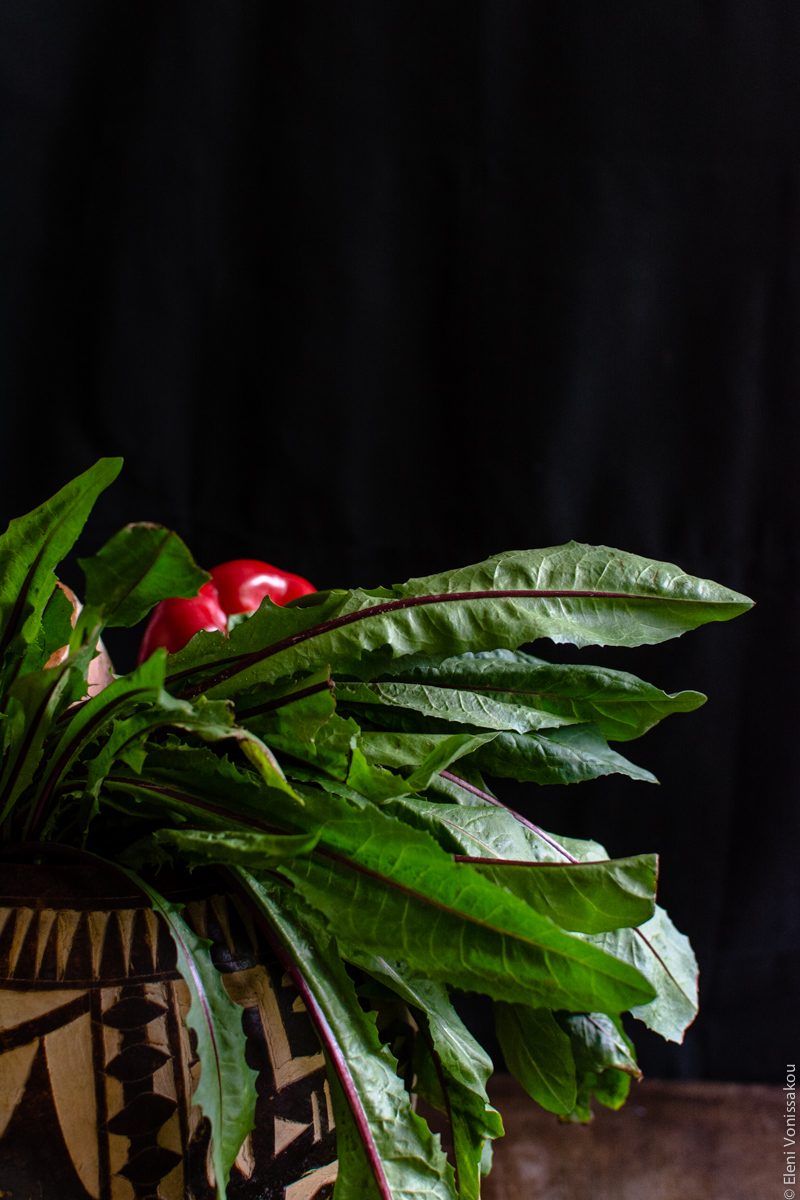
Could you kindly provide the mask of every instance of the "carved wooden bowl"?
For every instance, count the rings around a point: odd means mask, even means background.
[[[213,1200],[215,1193],[208,1154],[209,1128],[191,1099],[201,1071],[184,1018],[189,1004],[189,991],[176,969],[176,951],[163,921],[125,879],[90,866],[37,866],[0,863],[0,1195],[27,1200]],[[334,1122],[320,1042],[298,994],[236,898],[221,894],[213,876],[197,872],[180,896],[188,902],[184,914],[197,933],[213,939],[211,954],[233,1003],[242,1006],[249,1065],[258,1070],[256,1126],[240,1150],[228,1187],[229,1200],[321,1200],[332,1195],[337,1170]]]

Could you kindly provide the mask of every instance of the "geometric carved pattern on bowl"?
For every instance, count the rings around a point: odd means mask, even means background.
[[[139,981],[177,978],[175,950],[167,930],[151,908],[84,911],[73,909],[35,909],[31,907],[0,908],[0,979],[6,987],[60,988],[68,985],[89,987],[106,986],[134,977]]]
[[[324,1058],[317,1035],[294,984],[260,938],[246,910],[237,899],[219,894],[189,905],[184,915],[198,934],[213,939],[215,961],[231,1000],[245,1010],[243,1022],[248,1038],[248,1063],[258,1070],[256,1126],[242,1148],[231,1173],[228,1193],[231,1200],[319,1200],[331,1196],[337,1173],[335,1126]],[[207,1181],[191,1176],[196,1200],[211,1200],[213,1193]]]
[[[55,1200],[211,1200],[213,1189],[207,1123],[191,1100],[201,1072],[185,1017],[190,1003],[189,989],[176,970],[175,949],[165,925],[150,908],[38,908],[28,899],[14,907],[0,906],[0,1194]],[[214,940],[213,956],[231,1000],[242,1009],[249,1064],[258,1070],[256,1127],[240,1150],[229,1181],[229,1200],[320,1200],[331,1195],[337,1171],[334,1119],[320,1044],[299,995],[236,901],[223,895],[193,901],[184,913],[198,931]]]
[[[43,1138],[60,1137],[74,1173],[73,1186],[63,1185],[62,1200],[87,1195],[95,1200],[138,1200],[160,1194],[183,1198],[183,1152],[190,1138],[186,1076],[190,1053],[188,1033],[180,1022],[183,982],[163,981],[75,991],[0,992],[0,1076],[0,1190],[15,1194],[11,1179],[17,1181],[12,1118],[23,1102],[38,1049],[44,1052],[44,1070],[38,1080],[39,1095],[28,1104],[54,1113],[58,1129],[41,1129]],[[170,1175],[170,1191],[162,1193],[158,1186]]]

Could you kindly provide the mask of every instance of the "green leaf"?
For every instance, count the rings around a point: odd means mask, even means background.
[[[615,1110],[619,1109],[625,1102],[629,1093],[631,1082],[631,1075],[615,1069],[608,1069],[598,1076],[591,1085],[593,1094],[597,1100],[605,1106]]]
[[[322,790],[347,799],[359,806],[363,806],[369,802],[364,795],[343,783],[321,772],[290,760],[285,760],[284,767],[287,777],[294,781],[311,784]]]
[[[212,1158],[217,1184],[217,1200],[225,1200],[227,1183],[232,1166],[245,1138],[254,1126],[255,1118],[257,1072],[246,1064],[246,1041],[242,1026],[241,1010],[229,1000],[221,979],[208,954],[209,940],[197,936],[180,916],[182,905],[172,904],[132,872],[120,867],[150,899],[153,907],[166,921],[177,950],[178,968],[189,987],[192,1000],[186,1020],[197,1036],[197,1050],[201,1065],[199,1086],[191,1099],[210,1120],[212,1133]]]
[[[593,1071],[600,1074],[611,1067],[638,1079],[642,1077],[634,1056],[632,1045],[617,1021],[604,1013],[571,1014],[559,1013],[555,1018],[570,1038],[573,1056],[577,1069],[582,1072]]]
[[[369,806],[359,812],[337,798],[304,790],[305,807],[291,814],[291,824],[323,829],[318,850],[309,858],[279,868],[310,904],[326,915],[337,937],[370,953],[404,958],[413,968],[450,985],[485,992],[500,999],[529,1000],[535,997],[554,1007],[619,1012],[637,1002],[642,984],[637,975],[611,957],[586,957],[587,945],[468,867],[454,862],[426,835],[384,815],[381,809]]]
[[[445,733],[440,734],[416,733],[400,733],[389,731],[372,731],[366,730],[361,733],[361,742],[365,754],[369,761],[399,769],[407,767],[416,768],[426,757],[444,744],[452,735]]]
[[[657,783],[655,776],[611,749],[598,729],[591,725],[576,725],[540,733],[522,734],[503,732],[474,756],[476,764],[488,774],[500,777],[512,777],[522,781],[542,784],[579,782],[619,772],[635,780]]]
[[[180,728],[194,732],[210,740],[217,740],[233,736],[232,713],[226,706],[218,706],[214,703],[194,706],[178,701],[164,691],[159,691],[149,705],[125,720],[112,720],[111,733],[106,728],[96,740],[100,747],[96,755],[87,761],[87,789],[95,793],[117,759],[137,762],[137,772],[141,770],[146,754],[145,744],[147,737],[155,731],[164,727]]]
[[[547,834],[547,837],[555,840],[564,856],[571,857],[573,861],[586,862],[595,862],[608,860],[610,856],[605,847],[595,841],[587,839],[576,839],[559,835]]]
[[[7,715],[5,723],[3,772],[0,781],[0,822],[6,817],[33,780],[44,757],[44,746],[55,720],[66,706],[80,697],[85,687],[86,675],[93,650],[87,647],[58,666],[21,675],[12,683],[7,700]],[[25,827],[27,838],[32,815],[29,809]]]
[[[120,458],[104,458],[83,474],[68,484],[51,499],[25,516],[12,520],[0,540],[0,663],[9,648],[17,655],[24,654],[30,644],[37,641],[42,614],[56,584],[53,570],[73,546],[98,496],[116,477],[123,463]]]
[[[243,694],[236,719],[268,740],[282,736],[290,737],[293,741],[314,742],[317,734],[335,713],[336,707],[330,675],[331,670],[327,667],[320,671],[292,682],[288,689],[285,684],[271,685]]]
[[[697,1011],[697,963],[688,939],[677,931],[664,910],[657,906],[653,917],[637,929],[623,929],[598,935],[581,935],[587,941],[637,968],[652,984],[656,993],[655,1000],[644,1005],[636,1005],[631,1008],[631,1013],[668,1040],[681,1042],[686,1028],[695,1018]]]
[[[688,939],[677,931],[664,910],[656,906],[654,916],[637,929],[625,928],[602,934],[574,934],[620,959],[638,967],[658,992],[654,1002],[635,1008],[634,1015],[669,1040],[681,1041],[686,1027],[693,1021],[697,1011],[697,964]],[[502,808],[470,808],[431,804],[408,797],[392,802],[391,811],[403,808],[410,819],[423,828],[430,828],[445,849],[474,856],[486,853],[503,857],[555,862],[569,858],[589,862],[608,859],[607,850],[597,843],[551,835],[522,826],[509,810]]]
[[[657,994],[654,1001],[630,1011],[668,1040],[681,1041],[685,1030],[697,1014],[697,964],[689,940],[677,931],[664,910],[657,905],[653,917],[636,929],[624,928],[601,934],[574,934],[582,939],[635,966],[649,979]],[[480,847],[489,848],[489,854],[509,858],[531,858],[537,861],[562,861],[568,858],[589,862],[608,859],[607,850],[597,843],[552,835],[524,827],[507,808],[467,808],[429,804],[409,797],[393,802],[392,811],[401,806],[420,827],[437,828],[436,837],[446,849],[480,857]]]
[[[381,704],[391,707],[410,708],[425,715],[487,729],[512,730],[523,733],[536,729],[578,722],[580,718],[575,717],[564,719],[540,712],[535,708],[521,704],[513,697],[433,685],[400,682],[344,683],[336,681],[336,693],[339,701],[350,705]]]
[[[548,834],[543,836],[519,822],[512,812],[502,806],[490,807],[479,804],[475,806],[460,806],[450,803],[438,803],[413,797],[404,797],[387,804],[385,810],[399,817],[406,823],[430,832],[441,846],[450,853],[481,857],[539,862],[564,863],[566,855]],[[608,857],[599,846],[600,858]]]
[[[99,790],[121,750],[132,743],[140,742],[154,730],[165,725],[189,730],[208,740],[235,740],[269,786],[282,790],[301,803],[297,795],[286,780],[271,752],[255,735],[232,725],[232,712],[226,704],[215,702],[193,705],[176,699],[163,689],[165,655],[160,649],[129,675],[121,677],[77,709],[65,727],[48,760],[49,769],[44,773],[39,789],[38,812],[43,812],[67,771],[89,745],[101,737],[101,747],[89,764],[83,810],[88,820],[94,813]],[[116,721],[122,711],[139,705],[148,707],[134,714],[126,724]],[[111,736],[103,732],[110,726],[114,727]]]
[[[614,773],[621,773],[641,781],[658,782],[651,773],[637,766],[609,747],[599,730],[594,726],[585,724],[522,734],[499,730],[488,744],[477,749],[470,761],[489,775],[514,778],[543,785],[579,782]],[[372,706],[364,708],[364,717],[376,724],[408,732],[443,733],[459,731],[459,725],[437,718],[427,717],[412,710]],[[480,734],[481,730],[470,727],[474,733]]]
[[[600,1013],[580,1014],[557,1013],[556,1020],[569,1037],[575,1063],[578,1084],[575,1108],[567,1115],[566,1120],[585,1123],[592,1119],[591,1094],[601,1103],[613,1109],[621,1107],[628,1095],[631,1078],[640,1079],[642,1074],[635,1061],[632,1044],[625,1035],[619,1020]]]
[[[355,947],[342,946],[343,956],[389,987],[392,993],[412,1007],[421,1029],[417,1044],[415,1093],[448,1115],[453,1134],[459,1196],[464,1200],[480,1200],[480,1166],[485,1142],[503,1135],[502,1119],[490,1103],[486,1091],[486,1083],[492,1071],[491,1061],[463,1024],[449,1000],[445,987],[409,969],[405,963],[362,954]]]
[[[629,646],[660,642],[711,620],[727,620],[749,609],[751,600],[709,581],[688,576],[677,567],[607,548],[571,543],[560,547],[497,555],[478,565],[374,591],[320,593],[283,608],[265,602],[251,618],[233,630],[227,642],[219,634],[200,635],[171,662],[171,679],[176,684],[205,666],[210,671],[203,680],[185,687],[187,697],[202,691],[222,698],[246,686],[349,660],[388,647],[393,657],[422,653],[441,655],[500,648],[514,649],[541,636],[558,642]]]
[[[217,863],[225,861],[253,870],[266,870],[281,861],[308,853],[315,847],[319,839],[319,833],[293,835],[244,832],[160,829],[153,834],[156,843],[177,848],[181,853],[181,859],[192,866]]]
[[[652,854],[601,862],[567,864],[495,861],[471,862],[474,869],[522,899],[566,930],[588,933],[599,933],[625,926],[632,927],[647,921],[654,914],[658,861],[657,856]]]
[[[508,1069],[533,1099],[549,1111],[564,1116],[570,1114],[575,1106],[577,1095],[575,1069],[570,1040],[557,1023],[551,1011],[543,1007],[532,1007],[521,1003],[509,1004],[499,1002],[494,1005],[496,1031]]]
[[[295,968],[295,981],[318,1028],[329,1065],[329,1075],[336,1122],[339,1169],[335,1195],[340,1200],[419,1200],[422,1196],[437,1200],[454,1200],[453,1174],[436,1138],[413,1111],[389,1051],[381,1045],[372,1018],[362,1010],[353,985],[331,941],[326,949],[318,945],[294,913],[291,900],[283,891],[280,896],[249,872],[239,869],[234,871],[283,945]]]
[[[99,626],[131,626],[143,619],[155,604],[166,598],[196,596],[202,585],[210,579],[210,574],[198,568],[187,548],[177,534],[158,525],[146,523],[131,523],[113,536],[94,557],[78,560],[86,578],[85,606],[80,618],[81,628],[92,630]]]
[[[124,708],[148,700],[152,702],[163,699],[165,705],[191,714],[191,706],[178,702],[161,688],[164,677],[164,656],[162,652],[127,676],[120,677],[102,691],[77,708],[63,729],[60,738],[48,757],[48,766],[38,790],[41,804],[46,804],[53,794],[61,779],[83,747],[95,737],[101,728],[117,717]],[[82,653],[86,656],[91,656],[87,646]],[[28,680],[35,678],[27,675]]]
[[[567,932],[467,866],[456,863],[428,836],[368,805],[359,811],[340,797],[303,788],[303,806],[288,807],[275,792],[263,791],[260,818],[290,832],[321,832],[317,849],[310,857],[280,864],[276,869],[291,882],[306,901],[323,914],[337,937],[370,953],[405,958],[411,967],[437,980],[470,990],[484,991],[498,999],[523,1000],[538,998],[552,1007],[618,1012],[652,998],[653,992],[635,971]],[[125,780],[123,787],[146,794],[148,782]],[[214,847],[221,863],[232,858],[220,842]],[[111,777],[107,786],[119,786],[119,780]]]
[[[593,1095],[607,1106],[615,1109],[621,1107],[627,1097],[630,1085],[630,1077],[618,1071],[608,1070],[600,1075],[590,1072],[581,1077],[581,1082],[578,1088],[575,1106],[570,1114],[560,1119],[564,1122],[587,1124],[593,1120],[591,1101]]]
[[[3,772],[0,781],[0,821],[5,820],[22,793],[30,784],[41,761],[44,742],[60,707],[63,693],[68,681],[67,669],[57,671],[47,670],[37,671],[20,677],[13,686],[13,693],[8,697],[4,728],[4,743]]]
[[[414,791],[423,791],[446,784],[440,773],[459,759],[471,754],[498,735],[494,733],[400,733],[367,731],[361,733],[361,745],[369,762],[379,762],[382,766],[402,770],[409,767],[411,772],[407,780],[409,787],[414,781]],[[458,769],[467,774],[469,768],[463,761]]]
[[[294,736],[289,732],[268,734],[271,746],[279,752],[306,763],[363,796],[379,803],[388,798],[406,794],[411,790],[406,781],[390,772],[368,762],[362,749],[360,729],[356,723],[334,714],[317,731],[313,742]]]
[[[460,758],[473,752],[494,739],[494,734],[456,734],[446,738],[428,753],[416,769],[405,780],[411,791],[423,791],[430,786],[436,776]]]
[[[204,747],[170,746],[148,748],[146,765],[137,779],[115,771],[106,778],[104,790],[104,803],[123,807],[126,812],[147,814],[147,819],[166,821],[168,812],[174,813],[181,823],[202,824],[209,828],[226,829],[239,820],[245,826],[265,826],[265,799],[271,791],[257,775]],[[300,811],[303,803],[299,796],[277,790],[276,795],[282,811],[294,805]],[[120,792],[135,799],[130,806],[119,796]]]
[[[250,747],[252,735],[232,727],[232,709],[223,702],[200,703],[194,706],[176,700],[164,691],[159,691],[158,696],[150,705],[124,720],[112,720],[110,733],[106,730],[96,741],[100,744],[97,754],[86,762],[86,779],[83,792],[81,824],[85,829],[99,810],[101,791],[114,765],[118,761],[131,766],[137,774],[141,774],[148,751],[146,741],[151,734],[164,727],[182,728],[210,741],[233,739]],[[261,766],[273,784],[296,798],[266,747],[262,747],[265,756]]]
[[[55,586],[44,608],[40,627],[36,637],[30,644],[21,658],[18,676],[44,668],[53,654],[58,651],[66,650],[72,634],[73,605],[61,586]]]
[[[298,794],[287,781],[285,775],[271,750],[253,734],[245,730],[233,729],[229,735],[237,740],[244,754],[255,767],[268,787],[284,792],[298,802],[302,803]]]
[[[371,686],[380,689],[382,700],[389,703],[402,703],[403,689],[415,684],[432,690],[436,700],[450,692],[450,709],[471,694],[478,703],[485,706],[489,719],[475,720],[474,724],[489,725],[496,720],[507,722],[496,726],[521,731],[578,723],[594,723],[609,741],[636,739],[668,714],[694,710],[706,701],[703,694],[689,690],[670,695],[626,672],[585,665],[552,664],[521,651],[491,650],[451,657],[412,655],[386,663],[383,659],[374,665],[382,677]],[[338,690],[352,699],[358,685],[337,683]],[[452,713],[447,719],[472,721],[473,717]]]
[[[432,780],[427,792],[431,799],[437,802],[444,798],[447,802],[465,806],[480,807],[490,804],[497,805],[501,803],[471,759],[464,759],[458,765],[456,775],[448,769]]]

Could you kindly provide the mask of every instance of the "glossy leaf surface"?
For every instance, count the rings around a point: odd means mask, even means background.
[[[698,969],[696,959],[686,936],[678,932],[664,910],[657,906],[654,916],[639,929],[622,929],[604,934],[588,935],[586,940],[636,967],[652,984],[657,993],[656,999],[645,1005],[632,1007],[631,1012],[667,1040],[682,1042],[685,1030],[697,1015],[697,987]]]
[[[657,781],[649,771],[639,767],[610,747],[596,726],[589,724],[578,724],[526,733],[499,730],[488,744],[476,752],[471,762],[488,775],[517,778],[523,781],[543,785],[581,782],[613,773],[625,774],[632,778],[652,783]],[[365,707],[362,718],[389,729],[409,733],[433,732],[454,734],[465,727],[454,722],[428,717],[412,709]],[[466,726],[474,733],[481,733],[476,727]],[[357,712],[359,706],[353,706],[352,711]]]
[[[175,683],[206,663],[208,672],[202,682],[186,686],[189,695],[199,689],[221,697],[258,682],[274,680],[388,647],[393,657],[422,652],[439,655],[498,648],[513,649],[541,637],[577,644],[632,646],[663,641],[711,620],[728,620],[752,607],[748,598],[708,581],[688,576],[677,567],[606,548],[572,543],[560,547],[498,555],[477,565],[374,591],[317,593],[283,609],[266,602],[250,619],[236,627],[227,641],[219,634],[201,634],[172,660],[171,670]]]
[[[131,626],[142,620],[157,603],[166,598],[195,596],[211,576],[198,568],[184,543],[174,532],[160,526],[146,523],[133,523],[119,531],[91,558],[78,560],[86,578],[85,607],[80,619],[85,628],[92,628],[96,625],[115,626]]]
[[[42,614],[56,583],[54,569],[75,543],[98,496],[116,477],[123,463],[120,458],[105,458],[61,489],[54,497],[25,516],[13,519],[0,539],[0,666],[7,650],[21,654],[39,637]]]
[[[619,1012],[639,1002],[636,995],[644,986],[615,959],[588,957],[575,948],[569,935],[513,897],[481,880],[491,891],[478,885],[478,875],[453,863],[449,872],[440,864],[434,872],[422,856],[410,852],[394,863],[373,858],[369,868],[314,856],[279,869],[311,904],[324,911],[336,935],[373,953],[401,955],[414,968],[441,982],[511,1000],[536,999],[548,1006],[582,1010],[587,1008]]]
[[[636,739],[668,714],[691,711],[705,702],[703,694],[687,690],[670,695],[626,672],[586,665],[552,664],[521,651],[494,650],[449,657],[413,655],[387,662],[379,661],[375,666],[381,677],[371,686],[379,690],[383,702],[400,704],[411,685],[433,689],[436,699],[452,692],[451,707],[461,703],[461,697],[471,695],[475,712],[481,704],[507,723],[496,726],[521,731],[575,723],[594,723],[609,741]],[[370,675],[368,659],[354,666]],[[451,715],[448,719],[469,720],[467,716]],[[357,684],[345,685],[355,693]]]
[[[589,933],[599,933],[639,925],[650,919],[654,913],[658,862],[656,855],[643,855],[632,858],[579,864],[547,864],[496,862],[491,861],[472,864],[474,869],[527,902],[539,912],[547,915],[564,929]]]

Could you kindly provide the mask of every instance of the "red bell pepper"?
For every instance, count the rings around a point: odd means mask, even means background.
[[[255,611],[268,594],[275,604],[283,605],[300,596],[314,592],[315,588],[306,580],[297,575],[282,571],[264,562],[243,559],[230,561],[211,570],[212,580],[217,589],[221,606],[228,615]]]
[[[220,605],[216,588],[211,581],[202,586],[197,596],[190,598],[172,598],[162,601],[154,608],[144,634],[139,652],[138,662],[142,663],[159,647],[164,647],[170,655],[182,649],[195,634],[201,630],[226,632],[227,626],[227,615]]]
[[[154,608],[144,634],[137,662],[142,663],[161,645],[170,653],[177,653],[200,630],[227,632],[228,617],[236,614],[254,612],[267,594],[276,604],[283,605],[298,597],[316,590],[306,579],[257,560],[232,560],[211,570],[211,581],[203,585],[196,597],[166,599]]]

